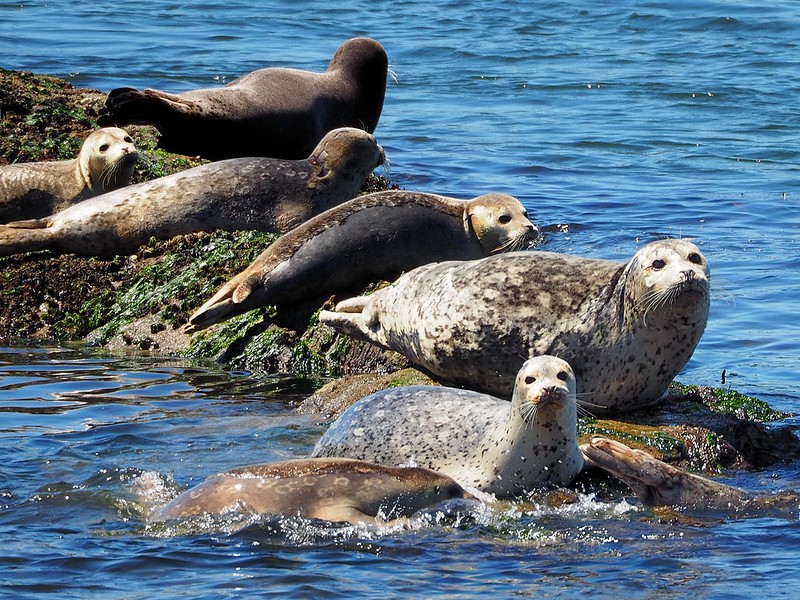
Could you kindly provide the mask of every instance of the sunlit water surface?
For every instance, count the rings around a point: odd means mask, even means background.
[[[339,43],[354,35],[370,35],[385,44],[393,73],[377,135],[391,161],[390,177],[406,188],[469,197],[494,190],[517,195],[547,233],[543,249],[626,261],[642,243],[662,236],[695,239],[711,263],[713,292],[710,326],[679,380],[694,384],[728,385],[787,410],[799,410],[800,298],[800,67],[800,9],[789,0],[766,3],[738,1],[535,3],[510,0],[463,2],[148,2],[0,2],[0,66],[54,74],[103,91],[127,85],[178,91],[223,83],[260,66],[280,65],[322,70]],[[274,596],[291,597],[446,597],[623,593],[628,597],[789,595],[800,579],[800,537],[796,511],[781,518],[713,519],[697,524],[655,521],[635,501],[601,502],[588,496],[570,508],[511,507],[491,511],[459,506],[421,516],[414,530],[380,531],[287,519],[257,519],[198,523],[181,532],[147,523],[147,511],[208,474],[239,465],[306,455],[325,426],[292,410],[319,382],[287,377],[258,377],[176,359],[102,356],[84,348],[0,348],[0,536],[0,585],[6,595],[143,598]],[[756,491],[800,487],[799,465],[790,462],[762,472],[737,474],[730,482]]]

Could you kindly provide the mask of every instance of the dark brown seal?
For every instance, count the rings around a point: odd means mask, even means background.
[[[151,89],[120,88],[111,91],[106,102],[106,114],[99,119],[100,124],[153,124],[161,133],[160,146],[169,151],[189,155],[198,155],[214,160],[237,157],[260,156],[296,159],[305,158],[328,131],[344,126],[360,128],[372,133],[377,125],[383,105],[389,60],[381,44],[369,38],[352,38],[338,48],[324,74],[285,68],[265,68],[248,74],[223,87],[202,89],[173,94]]]
[[[383,191],[356,198],[322,213],[283,236],[262,253],[249,267],[226,284],[190,318],[190,330],[200,329],[260,306],[290,304],[333,293],[363,280],[389,280],[403,272],[427,263],[453,259],[469,260],[520,248],[527,244],[537,232],[522,204],[514,197],[503,194],[486,194],[467,201],[425,193],[406,191]]]
[[[216,475],[176,497],[156,513],[155,520],[177,519],[206,514],[222,514],[230,512],[297,516],[340,522],[392,525],[420,510],[452,498],[473,498],[451,478],[427,469],[390,467],[367,462],[342,458],[315,458],[294,460],[240,468]]]
[[[166,239],[182,234],[218,230],[253,230],[285,232],[313,216],[356,196],[368,175],[383,161],[383,151],[372,135],[359,129],[343,128],[328,133],[308,159],[299,161],[258,158],[231,159],[203,165],[162,178],[135,185],[82,202],[47,218],[0,225],[0,256],[42,249],[88,256],[103,256],[133,253],[151,238]]]
[[[41,218],[55,213],[83,200],[127,186],[131,179],[138,154],[131,138],[126,131],[115,127],[97,129],[88,135],[76,159],[59,161],[23,163],[0,166],[0,223],[18,220]]]

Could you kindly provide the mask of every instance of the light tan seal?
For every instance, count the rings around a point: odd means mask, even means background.
[[[133,253],[152,238],[167,239],[181,234],[218,230],[253,230],[285,232],[315,215],[356,196],[367,177],[384,159],[383,151],[371,134],[352,128],[341,128],[327,134],[308,159],[297,161],[263,158],[231,159],[203,165],[165,177],[135,185],[82,202],[52,216],[36,220],[14,222],[0,227],[0,256],[45,249],[58,253],[71,253],[88,256],[109,256]]]
[[[130,182],[138,155],[132,139],[124,129],[109,127],[95,130],[86,138],[77,157],[71,160],[23,163],[0,166],[0,223],[18,220],[39,218],[54,214],[80,201],[127,186]]]
[[[508,398],[512,393],[514,378],[521,362],[530,355],[551,354],[567,360],[576,372],[579,400],[592,414],[629,410],[656,402],[690,358],[706,326],[709,306],[709,269],[705,258],[695,245],[687,240],[663,239],[646,245],[627,263],[542,252],[514,252],[469,262],[448,262],[419,267],[373,295],[344,301],[332,312],[322,312],[319,320],[342,332],[399,352],[440,378]]]
[[[454,259],[469,260],[520,248],[529,243],[538,232],[528,218],[526,210],[516,198],[503,194],[486,194],[467,201],[431,194],[407,191],[382,191],[350,200],[317,216],[278,239],[245,270],[227,283],[190,318],[190,330],[203,328],[260,306],[293,304],[339,291],[357,282],[367,280],[375,281],[392,279],[401,273],[427,263]]]
[[[224,87],[193,90],[178,94],[172,94],[152,89],[138,90],[123,87],[109,93],[105,112],[98,121],[103,124],[153,124],[161,133],[160,146],[167,150],[187,155],[199,155],[214,160],[227,158],[257,156],[297,159],[306,157],[329,130],[345,126],[361,128],[371,133],[375,130],[382,110],[387,77],[388,61],[384,48],[376,40],[361,37],[348,40],[338,48],[324,74],[285,68],[269,68],[258,70],[233,81]]]
[[[160,521],[206,514],[222,514],[230,512],[295,516],[355,524],[394,525],[418,511],[453,498],[473,498],[451,478],[423,468],[398,468],[342,458],[301,459],[240,468],[216,475],[176,497],[156,513],[155,520]]]
[[[392,465],[413,464],[449,475],[465,488],[472,488],[501,497],[517,496],[546,485],[563,485],[569,483],[583,467],[583,457],[576,442],[577,410],[574,373],[568,363],[553,356],[540,356],[527,360],[517,374],[512,402],[466,390],[433,386],[412,386],[387,389],[365,397],[348,408],[330,427],[313,449],[312,456],[343,456]]]

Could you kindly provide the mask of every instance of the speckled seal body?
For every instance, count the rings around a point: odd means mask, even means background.
[[[135,185],[85,201],[47,218],[9,223],[0,227],[0,255],[45,249],[60,253],[72,253],[89,256],[103,256],[133,253],[151,238],[166,239],[182,234],[218,230],[254,230],[285,232],[315,215],[356,196],[368,175],[384,160],[383,151],[371,134],[352,128],[341,128],[327,134],[308,159],[297,161],[262,158],[233,159],[203,165],[165,177]]]
[[[343,456],[390,465],[415,464],[449,475],[463,486],[504,497],[519,495],[537,487],[568,484],[583,467],[583,458],[576,441],[577,411],[574,373],[567,362],[551,356],[540,356],[527,360],[518,372],[511,402],[467,390],[432,386],[413,386],[386,389],[358,400],[335,421],[315,446],[312,456]]]
[[[11,164],[0,166],[0,223],[48,216],[89,198],[127,186],[130,181],[138,154],[132,140],[126,131],[113,127],[96,129],[87,136],[77,157],[71,160]]]
[[[638,408],[657,401],[690,358],[704,330],[709,308],[709,272],[707,262],[695,245],[685,240],[665,239],[643,246],[628,264],[545,252],[514,252],[470,262],[450,262],[424,266],[407,273],[393,285],[374,294],[340,302],[335,312],[321,312],[320,320],[338,330],[401,353],[426,370],[443,379],[506,397],[511,395],[516,368],[527,355],[550,354],[566,359],[576,371],[579,399],[594,414]]]
[[[222,87],[195,90],[174,94],[152,89],[119,88],[111,91],[107,99],[105,114],[98,120],[103,124],[123,125],[133,123],[154,125],[161,133],[160,146],[169,151],[189,155],[198,155],[214,160],[239,157],[262,156],[293,159],[305,158],[328,131],[341,127],[357,127],[372,133],[377,125],[383,106],[389,61],[383,47],[375,40],[361,37],[348,40],[338,48],[325,72],[317,73],[285,68],[265,68],[250,73]]]
[[[292,304],[338,291],[362,280],[386,280],[421,265],[442,260],[470,260],[521,247],[533,239],[537,230],[528,219],[526,210],[516,198],[502,194],[487,194],[467,201],[430,194],[406,191],[383,191],[356,198],[315,217],[278,239],[245,270],[227,283],[190,318],[190,326],[199,329],[263,305]]]
[[[206,514],[223,514],[229,512],[298,516],[338,522],[363,523],[383,525],[392,524],[392,520],[407,517],[420,510],[452,498],[472,498],[455,481],[444,475],[423,468],[397,468],[341,458],[301,459],[240,468],[216,475],[176,497],[155,514],[154,520],[176,519]]]

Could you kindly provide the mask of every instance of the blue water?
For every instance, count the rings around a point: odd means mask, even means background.
[[[221,84],[260,66],[279,65],[321,70],[343,39],[366,34],[385,44],[393,73],[377,135],[390,157],[390,176],[403,187],[469,198],[493,190],[518,196],[547,234],[543,249],[625,260],[642,244],[664,234],[695,239],[711,262],[713,291],[710,326],[680,380],[720,386],[723,369],[729,385],[787,410],[799,410],[800,322],[797,311],[800,294],[800,7],[793,1],[583,2],[494,0],[434,3],[405,0],[363,2],[87,2],[0,2],[0,66],[59,75],[88,87],[148,86],[175,91]],[[624,503],[599,503],[587,498],[569,512],[535,509],[422,522],[416,531],[383,533],[270,521],[231,525],[220,534],[184,534],[148,529],[140,508],[218,470],[251,462],[301,456],[310,448],[323,426],[293,413],[292,404],[311,392],[312,383],[290,378],[264,379],[171,359],[101,357],[83,349],[0,349],[0,536],[0,584],[5,593],[86,597],[390,596],[449,597],[623,593],[628,597],[789,595],[800,580],[800,533],[796,517],[717,521],[706,526],[639,521],[647,512]],[[799,465],[788,463],[763,472],[737,474],[733,482],[753,490],[800,487]]]

